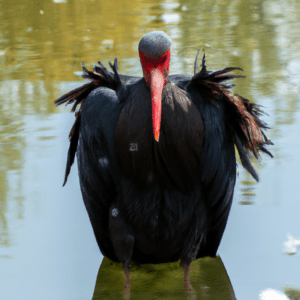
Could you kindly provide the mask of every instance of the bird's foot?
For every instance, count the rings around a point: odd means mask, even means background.
[[[186,289],[186,293],[196,293],[193,288],[190,282],[188,281],[189,282],[185,282],[184,285]]]

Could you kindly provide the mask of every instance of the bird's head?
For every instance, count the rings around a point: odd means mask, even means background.
[[[167,77],[169,73],[170,52],[171,40],[166,33],[159,31],[154,31],[149,33],[148,33],[140,40],[138,48],[145,81],[146,85],[150,87],[152,103],[152,118],[154,138],[158,143],[160,132],[161,114],[162,90],[167,81]]]

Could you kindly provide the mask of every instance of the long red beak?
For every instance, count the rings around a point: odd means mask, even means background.
[[[150,87],[152,103],[152,117],[153,129],[154,137],[157,142],[159,141],[160,132],[161,118],[161,114],[162,94],[162,90],[164,86],[165,80],[165,79],[161,71],[161,70],[155,68],[151,71],[150,78]]]

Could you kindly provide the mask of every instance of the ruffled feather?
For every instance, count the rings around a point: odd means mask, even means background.
[[[274,156],[264,147],[267,145],[273,145],[273,143],[268,139],[263,131],[264,130],[269,128],[266,123],[261,120],[259,116],[266,114],[261,110],[261,106],[250,102],[250,101],[238,95],[233,95],[229,89],[234,85],[223,84],[220,82],[231,80],[235,78],[244,78],[246,76],[226,74],[234,70],[242,70],[241,68],[231,67],[212,72],[207,70],[205,63],[205,52],[202,59],[202,67],[200,72],[196,73],[196,68],[199,51],[198,52],[195,61],[194,71],[195,73],[191,80],[190,85],[197,88],[203,97],[217,106],[222,101],[225,105],[225,110],[228,117],[227,119],[235,133],[235,143],[241,157],[242,164],[254,178],[258,181],[258,177],[254,169],[251,164],[245,149],[247,149],[258,159],[260,150],[272,157]],[[242,147],[246,148],[243,150]]]

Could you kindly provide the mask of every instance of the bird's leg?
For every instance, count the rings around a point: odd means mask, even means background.
[[[129,267],[124,266],[123,268],[124,268],[125,277],[124,294],[124,298],[126,299],[130,299],[130,271]]]
[[[109,235],[111,239],[115,253],[118,259],[123,265],[125,276],[125,280],[124,293],[125,299],[130,299],[130,275],[129,266],[132,257],[134,245],[134,233],[132,227],[126,220],[121,211],[116,203],[113,203],[110,208],[109,215]]]
[[[183,266],[183,267],[185,271],[184,278],[184,284],[187,290],[186,291],[186,292],[191,293],[195,293],[195,292],[190,282],[190,264],[186,265],[185,263]]]

